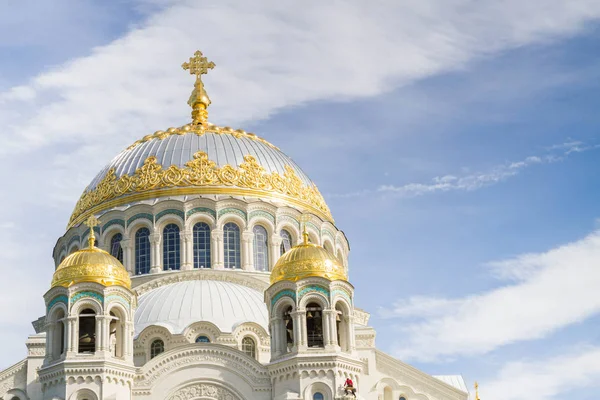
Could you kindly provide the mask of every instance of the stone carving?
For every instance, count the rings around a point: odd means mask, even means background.
[[[193,385],[177,390],[168,400],[191,400],[200,398],[203,399],[228,400],[240,400],[239,396],[238,396],[226,388],[210,384],[202,383]]]

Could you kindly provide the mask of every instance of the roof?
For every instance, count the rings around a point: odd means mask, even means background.
[[[182,333],[191,323],[202,321],[207,321],[213,323],[223,332],[232,332],[237,325],[246,322],[255,322],[268,331],[268,312],[263,300],[263,293],[239,284],[221,281],[203,280],[195,280],[174,283],[159,287],[139,297],[134,321],[136,336],[149,326],[154,325],[166,327],[171,333],[176,334]]]
[[[460,390],[464,392],[468,393],[468,390],[465,382],[462,376],[460,375],[437,375],[433,377]]]

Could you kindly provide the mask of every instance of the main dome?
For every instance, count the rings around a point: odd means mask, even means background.
[[[90,183],[79,200],[69,222],[69,227],[76,225],[91,215],[100,213],[110,208],[132,202],[164,196],[202,194],[223,194],[260,197],[281,200],[332,221],[329,209],[316,186],[294,161],[273,145],[253,134],[227,127],[223,128],[210,124],[201,128],[191,124],[176,128],[170,128],[142,138],[114,158]]]

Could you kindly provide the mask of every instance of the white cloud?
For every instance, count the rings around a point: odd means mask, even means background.
[[[421,297],[414,297],[396,302],[393,307],[381,310],[380,314],[387,318],[395,318],[402,321],[402,341],[395,344],[395,354],[404,359],[435,361],[462,355],[484,354],[505,345],[515,342],[542,338],[561,328],[584,320],[600,312],[600,297],[596,294],[600,283],[600,271],[597,267],[597,261],[600,257],[600,231],[591,234],[582,240],[556,248],[544,253],[526,254],[513,259],[491,263],[495,275],[510,280],[499,287],[488,292],[454,299]]]
[[[539,400],[562,399],[568,396],[573,389],[592,388],[600,388],[600,347],[583,346],[582,347],[561,355],[546,359],[534,361],[520,361],[510,362],[504,365],[494,379],[481,383],[480,398],[487,400]]]

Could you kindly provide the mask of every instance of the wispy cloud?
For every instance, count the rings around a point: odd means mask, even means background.
[[[483,381],[481,385],[481,398],[486,399],[523,400],[539,400],[562,399],[575,389],[590,388],[600,388],[600,347],[592,346],[581,346],[570,351],[548,358],[534,361],[528,360],[510,362],[502,366],[497,375],[488,381]],[[514,390],[506,390],[510,387]]]
[[[520,341],[542,338],[559,329],[600,313],[600,297],[596,294],[600,283],[600,271],[597,267],[597,261],[600,257],[600,232],[594,232],[582,240],[561,246],[544,253],[526,254],[513,259],[490,263],[493,275],[504,280],[503,285],[484,293],[468,295],[460,298],[414,297],[397,301],[392,307],[379,310],[382,317],[401,321],[402,341],[395,344],[395,352],[400,358],[427,361],[438,361],[458,356],[483,354],[505,345]]]
[[[572,141],[548,147],[546,154],[530,156],[518,161],[513,161],[495,166],[488,171],[461,175],[446,175],[435,177],[428,183],[410,183],[402,185],[382,185],[373,191],[368,189],[342,194],[329,194],[328,197],[340,197],[345,198],[358,197],[376,194],[389,194],[400,197],[414,197],[443,192],[456,191],[472,191],[504,181],[517,175],[525,169],[535,165],[555,163],[564,159],[573,153],[580,153],[600,148],[600,145],[587,145],[579,141]]]

